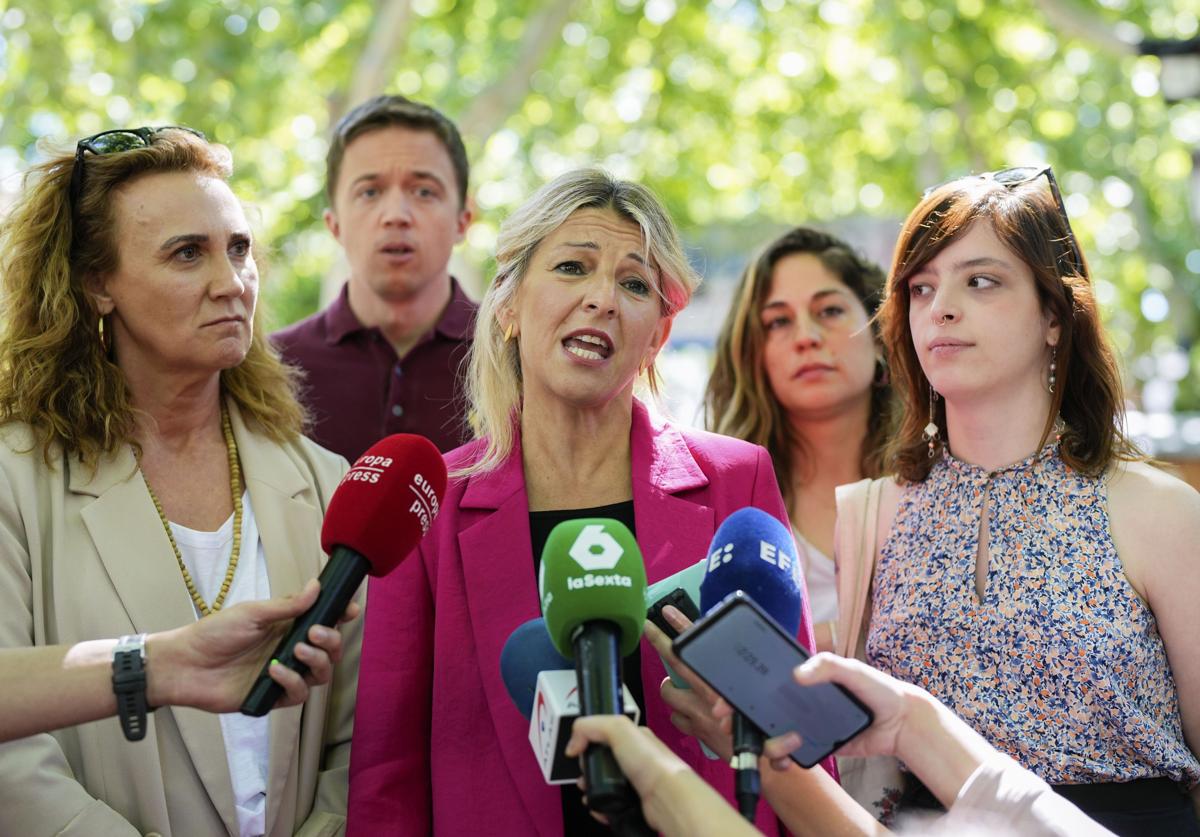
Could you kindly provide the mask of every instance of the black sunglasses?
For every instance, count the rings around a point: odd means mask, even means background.
[[[186,126],[164,126],[162,127],[142,127],[130,129],[117,129],[107,130],[82,139],[77,144],[74,165],[71,178],[69,195],[72,208],[76,205],[83,188],[85,151],[97,155],[107,155],[151,146],[155,135],[161,131],[174,130],[186,131],[203,140],[208,141],[202,132]]]
[[[1072,228],[1062,195],[1050,165],[1032,166],[1014,167],[972,176],[993,181],[1006,187],[1011,188],[1031,182],[1044,175],[1048,182],[1050,190],[1067,231],[1071,267],[1076,275],[1083,276],[1083,262],[1082,253]],[[932,192],[953,181],[948,181],[925,190],[922,197],[928,197]],[[971,176],[957,179],[967,180]]]

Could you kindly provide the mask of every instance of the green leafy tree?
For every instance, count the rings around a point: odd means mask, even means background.
[[[38,141],[71,139],[116,125],[185,123],[234,149],[237,192],[257,207],[262,237],[273,245],[267,294],[279,325],[310,313],[343,275],[323,224],[323,160],[329,126],[348,106],[377,91],[397,91],[440,106],[462,124],[475,165],[474,186],[481,212],[461,256],[464,271],[486,278],[498,224],[538,183],[569,167],[596,162],[648,184],[663,196],[711,279],[729,277],[772,230],[800,222],[848,227],[872,238],[867,248],[885,257],[899,223],[925,187],[960,174],[1043,160],[1054,165],[1093,272],[1111,332],[1129,367],[1133,392],[1188,410],[1200,407],[1200,251],[1188,195],[1194,149],[1200,145],[1200,103],[1166,104],[1157,89],[1158,58],[1138,56],[1135,39],[1196,37],[1200,0],[1015,0],[1004,4],[975,0],[617,0],[607,3],[572,0],[95,0],[85,8],[73,0],[18,0],[0,5],[0,190],[9,197],[19,188],[19,172],[39,157]]]

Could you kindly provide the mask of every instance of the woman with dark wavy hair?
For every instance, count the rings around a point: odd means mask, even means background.
[[[989,739],[1117,834],[1200,834],[1186,791],[1200,780],[1200,652],[1199,493],[1146,463],[1122,429],[1123,399],[1117,364],[1101,327],[1089,274],[1049,167],[1033,167],[963,178],[931,190],[909,217],[901,233],[880,318],[904,412],[888,458],[900,480],[884,484],[880,509],[865,655],[873,666],[929,690]]]
[[[0,364],[0,647],[72,644],[97,636],[123,636],[114,663],[145,657],[145,635],[193,622],[235,602],[296,593],[325,563],[319,539],[323,510],[347,464],[301,436],[303,412],[294,398],[290,374],[263,339],[253,236],[241,205],[229,186],[230,152],[186,127],[105,131],[36,167],[0,231],[0,270],[5,305]],[[163,707],[147,718],[145,684],[132,670],[122,682],[122,716],[0,745],[0,833],[83,835],[173,834],[308,835],[337,833],[344,823],[359,628],[350,626],[344,659],[330,688],[315,690],[303,704],[260,718]],[[144,744],[125,741],[132,730],[144,733]]]
[[[818,650],[832,650],[838,614],[833,555],[835,486],[882,474],[882,451],[888,429],[891,394],[885,356],[871,320],[881,300],[885,273],[843,240],[816,229],[798,226],[770,243],[744,271],[718,339],[715,366],[706,392],[706,417],[709,428],[768,448],[803,559]]]

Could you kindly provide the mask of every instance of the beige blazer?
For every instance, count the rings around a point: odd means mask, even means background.
[[[56,454],[48,468],[27,427],[14,423],[0,429],[0,646],[48,645],[169,629],[196,619],[169,542],[129,448],[123,447],[92,471]],[[160,708],[151,715],[145,740],[127,743],[115,717],[0,745],[0,835],[40,835],[204,837],[238,833],[235,805],[218,716],[187,708]],[[266,826],[268,835],[334,835],[343,833],[361,619],[346,628],[347,652],[331,685],[314,690],[305,705],[271,712]],[[232,426],[265,553],[272,596],[293,592],[319,573],[325,558],[318,541],[323,511],[346,466],[345,460],[303,439],[281,446],[250,430],[232,405]]]

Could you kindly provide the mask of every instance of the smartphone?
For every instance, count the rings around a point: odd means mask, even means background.
[[[680,610],[691,622],[695,622],[699,616],[699,609],[685,589],[678,587],[660,598],[650,606],[647,612],[647,619],[661,630],[669,638],[673,640],[680,634],[665,618],[662,614],[663,607],[670,605]]]
[[[803,744],[790,755],[801,767],[812,767],[870,725],[874,718],[870,710],[842,686],[831,683],[809,686],[797,685],[791,673],[811,656],[742,590],[731,594],[673,642],[675,654],[724,699],[771,738],[793,730],[800,734]]]

